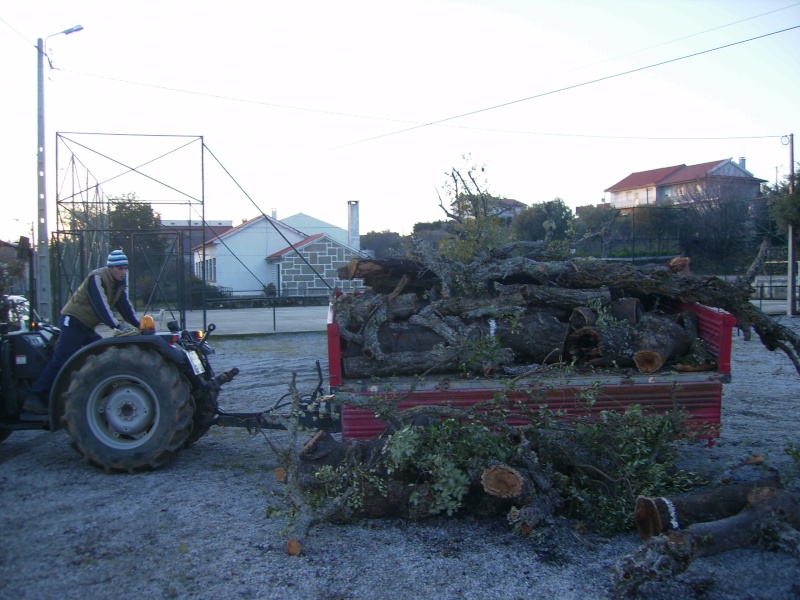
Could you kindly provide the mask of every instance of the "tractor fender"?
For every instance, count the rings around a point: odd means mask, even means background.
[[[84,347],[71,356],[59,372],[55,380],[50,393],[50,411],[49,415],[51,432],[62,429],[61,418],[64,414],[65,404],[64,392],[68,389],[72,373],[79,369],[84,363],[87,357],[100,354],[106,349],[112,346],[129,346],[134,345],[147,348],[148,350],[157,352],[180,367],[188,362],[186,354],[181,348],[171,345],[162,336],[154,335],[141,335],[130,337],[115,337],[103,338]]]

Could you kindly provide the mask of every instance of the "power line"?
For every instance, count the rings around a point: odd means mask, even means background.
[[[403,129],[333,147],[327,150],[334,150],[430,126],[439,126],[467,130],[530,135],[595,139],[675,140],[715,140],[766,139],[781,136],[777,135],[705,137],[635,136],[572,134],[555,132],[539,132],[473,127],[460,125],[446,124],[450,121],[580,87],[708,53],[791,30],[800,26],[789,28],[657,63],[531,96],[431,122],[422,122],[403,119],[310,108],[234,97],[128,80],[66,69],[51,68],[64,72],[131,85],[234,102],[246,103],[283,109],[308,112],[353,118],[408,124],[412,126]],[[574,71],[684,40],[797,6],[799,2],[787,6],[647,47],[573,69]],[[1,17],[2,22],[27,42],[26,38]]]
[[[408,128],[371,137],[330,148],[332,150],[343,148],[431,126],[501,108],[585,86],[672,63],[742,44],[799,28],[799,25],[788,28],[705,50],[641,67],[575,84],[527,97],[472,111],[426,123],[413,126]]]
[[[666,46],[677,42],[682,41],[708,33],[720,30],[725,28],[788,9],[800,5],[800,2],[789,5],[729,23],[690,34],[650,46],[622,54],[573,69],[561,74],[577,71],[590,66],[594,66],[651,50],[657,48]]]
[[[279,104],[261,101],[214,94],[121,79],[107,76],[91,74],[72,70],[54,68],[64,72],[127,84],[173,92],[199,96],[222,100],[260,105],[278,108],[353,118],[411,124],[415,126],[406,129],[376,137],[331,148],[336,149],[427,126],[438,126],[462,130],[531,135],[599,139],[673,140],[728,140],[774,138],[782,135],[740,136],[708,137],[634,136],[575,134],[552,132],[536,132],[521,130],[514,130],[445,124],[441,121],[429,123],[385,117],[380,117]],[[453,116],[450,120],[460,118]],[[493,108],[508,105],[504,104]],[[476,113],[468,113],[462,116]]]

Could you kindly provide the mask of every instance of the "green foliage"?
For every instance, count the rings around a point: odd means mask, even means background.
[[[498,359],[501,355],[504,349],[496,337],[492,336],[483,336],[464,341],[462,347],[463,351],[461,360],[459,366],[464,375],[468,376],[475,371],[482,371],[498,364]]]
[[[274,283],[271,282],[263,286],[263,292],[265,297],[271,298],[277,296],[277,291],[276,287]]]
[[[397,233],[387,230],[380,232],[372,231],[360,236],[360,245],[362,250],[373,251],[375,258],[403,257],[405,253],[404,243],[407,239]]]
[[[596,319],[596,325],[601,326],[621,326],[626,325],[626,322],[617,319],[612,316],[609,310],[609,307],[605,305],[598,299],[588,301],[588,307],[595,313]]]
[[[546,454],[567,452],[569,457],[555,475],[556,486],[564,497],[568,499],[571,515],[591,521],[600,531],[611,532],[630,529],[633,525],[632,515],[636,497],[640,495],[660,496],[687,491],[702,483],[695,474],[679,470],[676,466],[677,454],[674,441],[690,436],[685,427],[685,414],[677,409],[665,414],[649,413],[636,404],[624,412],[602,411],[596,416],[579,419],[567,445],[563,440],[557,444],[537,430],[531,433]]]
[[[771,216],[777,223],[781,230],[786,230],[790,224],[796,228],[800,227],[800,185],[800,175],[795,175],[794,188],[794,192],[790,193],[789,181],[787,180],[773,187],[765,186],[764,190],[769,202],[769,211]]]
[[[436,221],[432,222],[421,222],[414,224],[412,232],[415,234],[419,234],[423,232],[430,231],[439,231],[443,229],[445,225],[445,221]]]
[[[354,511],[362,510],[365,493],[367,486],[386,496],[386,482],[376,471],[365,468],[361,465],[341,464],[335,467],[325,464],[314,473],[314,485],[306,488],[305,499],[313,508],[320,509],[338,498],[345,498],[344,506]]]
[[[488,460],[506,460],[512,452],[511,446],[505,438],[492,432],[485,426],[475,423],[460,423],[453,419],[448,419],[426,427],[406,426],[393,434],[383,449],[389,474],[403,472],[412,481],[429,481],[434,497],[430,510],[433,515],[443,511],[450,515],[460,508],[463,497],[467,493],[471,479],[469,472],[484,467]]]
[[[471,297],[485,290],[486,282],[476,281],[472,274],[474,266],[485,261],[495,255],[497,250],[508,241],[507,228],[502,216],[506,208],[505,200],[490,195],[485,180],[485,169],[473,165],[461,170],[454,168],[447,174],[447,179],[443,187],[449,202],[440,196],[440,204],[450,220],[439,231],[421,230],[413,239],[413,247],[409,250],[411,257],[419,260],[440,277],[444,294]]]
[[[120,248],[127,254],[131,269],[129,283],[138,296],[145,299],[150,297],[157,277],[177,283],[174,266],[165,267],[166,258],[165,253],[167,242],[161,235],[160,215],[154,211],[150,203],[138,200],[133,192],[122,196],[110,198],[109,227],[109,244],[111,249]],[[139,280],[150,277],[151,281]]]
[[[142,245],[142,249],[163,251],[165,242],[156,235],[137,236],[136,234],[156,234],[160,232],[161,224],[160,215],[154,211],[150,203],[138,200],[134,192],[117,197],[110,197],[109,227],[110,231],[110,244],[112,248],[121,247],[128,255],[140,249],[134,245]]]
[[[510,229],[513,238],[520,241],[557,240],[569,240],[573,234],[573,224],[574,216],[572,211],[560,197],[550,201],[538,203],[524,209],[511,220]]]
[[[444,259],[465,264],[469,264],[488,252],[506,242],[505,226],[499,218],[489,214],[487,208],[483,202],[473,202],[474,198],[463,196],[457,200],[457,204],[470,208],[461,209],[468,212],[469,217],[462,220],[453,226],[453,233],[442,241],[439,245],[439,251]]]

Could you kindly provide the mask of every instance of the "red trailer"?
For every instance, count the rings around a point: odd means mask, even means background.
[[[512,392],[508,393],[508,382],[502,378],[460,379],[456,376],[432,375],[422,381],[415,379],[415,390],[409,394],[411,381],[400,378],[386,378],[379,381],[352,380],[344,377],[342,366],[342,341],[339,335],[339,324],[328,324],[329,381],[331,390],[366,395],[381,394],[404,398],[398,405],[403,409],[421,405],[437,405],[464,408],[479,402],[489,401],[499,392],[507,393],[512,400],[528,401],[532,396],[546,403],[549,409],[564,411],[569,414],[586,414],[587,409],[579,394],[589,386],[599,386],[597,401],[590,409],[594,413],[608,409],[621,410],[635,404],[661,411],[669,410],[677,403],[689,414],[689,426],[712,426],[711,436],[715,436],[721,418],[722,385],[731,379],[731,341],[735,318],[728,313],[696,304],[672,303],[665,309],[672,312],[689,310],[698,316],[700,335],[709,350],[716,355],[716,367],[713,371],[680,372],[667,369],[651,374],[578,374],[534,375],[515,382]],[[343,406],[341,414],[343,439],[367,439],[383,431],[386,425],[370,411]]]

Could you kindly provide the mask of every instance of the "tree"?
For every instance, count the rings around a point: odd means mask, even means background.
[[[360,236],[360,245],[362,250],[371,250],[376,258],[387,258],[399,256],[403,256],[405,252],[403,245],[406,238],[397,233],[387,230],[379,232],[371,231],[364,235]]]
[[[428,231],[439,231],[443,229],[445,225],[445,221],[436,221],[432,222],[421,222],[414,224],[412,232],[416,235]]]
[[[160,214],[154,211],[151,204],[138,200],[135,193],[130,193],[117,197],[110,197],[109,226],[110,249],[121,248],[128,256],[133,277],[130,283],[132,292],[143,301],[156,300],[159,292],[159,282],[167,282],[163,293],[173,300],[180,285],[177,274],[177,260],[168,260],[166,253],[168,242],[162,235]],[[191,273],[191,268],[184,269],[187,284]],[[177,258],[177,254],[171,253],[173,258]]]
[[[790,194],[789,177],[785,178],[784,181],[773,187],[765,185],[763,191],[769,202],[769,211],[771,216],[777,223],[778,227],[782,230],[786,230],[791,224],[795,229],[800,228],[800,185],[800,174],[795,174],[794,186],[794,192]]]
[[[110,243],[113,248],[121,248],[127,253],[134,253],[136,249],[134,245],[139,242],[134,235],[138,233],[159,233],[161,228],[161,220],[160,215],[154,211],[151,204],[144,202],[138,201],[135,193],[129,193],[118,197],[110,197],[110,212],[109,217]],[[147,240],[142,242],[153,247],[163,250],[164,244],[161,240],[154,242]]]
[[[577,216],[573,221],[576,239],[575,246],[579,254],[600,257],[607,257],[613,243],[619,241],[623,235],[628,235],[621,230],[627,227],[627,221],[618,210],[607,205],[578,207]]]
[[[548,242],[552,240],[569,240],[573,233],[573,224],[574,216],[572,211],[560,197],[553,200],[538,203],[524,209],[513,218],[510,225],[512,237],[520,241],[535,241],[544,240]]]
[[[464,169],[453,168],[447,173],[443,188],[444,194],[439,193],[439,205],[448,219],[438,233],[434,231],[426,232],[434,235],[414,235],[409,250],[410,257],[430,266],[441,278],[441,292],[447,295],[458,294],[468,296],[480,293],[487,282],[478,281],[471,277],[468,266],[477,261],[483,261],[495,255],[507,241],[507,227],[500,217],[503,206],[488,191],[484,167],[469,165]]]
[[[505,226],[499,216],[502,208],[497,199],[488,192],[488,182],[485,175],[485,167],[470,165],[464,170],[453,168],[447,173],[443,188],[450,199],[448,210],[440,196],[440,206],[449,219],[446,229],[450,235],[441,240],[439,249],[443,258],[465,264],[470,263],[481,255],[490,254],[506,241]],[[469,160],[465,155],[464,160]]]
[[[682,251],[678,247],[680,235],[680,230],[683,224],[683,211],[675,207],[671,201],[653,205],[644,205],[632,209],[632,236],[634,236],[634,250],[642,250],[648,253],[662,254],[667,253],[678,254]]]
[[[688,188],[678,206],[686,212],[685,252],[693,259],[692,266],[704,272],[730,273],[743,272],[752,260],[755,249],[762,240],[755,228],[755,221],[751,215],[751,207],[756,200],[749,189],[733,178],[717,178],[711,180],[704,186]]]

